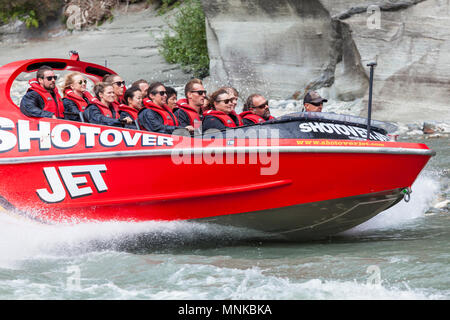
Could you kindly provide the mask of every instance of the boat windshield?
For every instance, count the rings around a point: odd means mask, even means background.
[[[288,114],[278,117],[278,119],[282,121],[301,120],[313,120],[320,121],[335,122],[347,124],[358,124],[363,126],[367,124],[367,118],[350,115],[322,112],[297,112]],[[385,130],[388,133],[392,133],[397,131],[398,127],[394,124],[386,122],[375,120],[371,120],[371,127]]]

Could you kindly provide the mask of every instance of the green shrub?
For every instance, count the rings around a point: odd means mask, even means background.
[[[59,0],[16,0],[12,1],[0,1],[0,25],[18,19],[25,22],[26,26],[29,28],[33,27],[37,28],[41,24],[45,24],[49,18],[56,18],[59,14],[64,2]]]
[[[179,12],[176,16],[174,25],[169,25],[171,30],[175,32],[175,36],[171,36],[167,31],[161,42],[160,52],[167,62],[180,64],[182,68],[185,72],[193,73],[195,77],[203,78],[209,74],[209,59],[207,47],[205,21],[205,16],[201,5],[200,0],[186,0],[184,6],[180,7]]]
[[[182,1],[183,0],[160,0],[158,1],[159,5],[158,12],[161,16],[162,15],[166,13],[172,9],[179,6]]]

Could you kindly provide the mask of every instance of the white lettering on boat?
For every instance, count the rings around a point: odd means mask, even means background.
[[[14,122],[7,118],[0,117],[0,129],[4,129],[0,131],[0,152],[4,152],[12,150],[16,145],[17,143],[17,139],[15,134],[11,132],[5,131],[3,130],[10,130],[14,128]]]
[[[68,166],[63,166],[58,168],[62,180],[60,179],[56,167],[45,167],[43,172],[51,190],[51,193],[45,188],[35,190],[42,201],[49,203],[55,203],[63,201],[66,197],[66,189],[72,199],[92,195],[93,191],[91,187],[85,186],[88,182],[87,175],[89,175],[98,193],[104,192],[108,190],[108,188],[101,174],[103,172],[107,171],[107,167],[104,164],[100,165]]]
[[[367,138],[367,129],[361,128],[359,127],[340,124],[327,123],[317,122],[304,122],[298,125],[301,132],[308,133],[312,132],[317,133],[324,133],[329,134],[334,133],[338,135],[343,135],[347,136],[351,139],[356,139]],[[384,141],[390,141],[389,137],[375,131],[371,131],[370,136],[371,140]]]
[[[22,152],[30,151],[35,142],[39,146],[39,150],[48,150],[52,148],[65,149],[70,149],[84,142],[84,148],[92,148],[98,145],[109,148],[118,146],[123,143],[127,147],[135,147],[140,143],[142,147],[174,146],[174,139],[171,137],[157,135],[116,129],[103,129],[99,127],[95,127],[82,125],[78,127],[72,124],[57,124],[52,128],[50,122],[43,121],[39,121],[37,127],[28,120],[18,120],[17,125],[17,134],[12,131],[16,126],[14,122],[10,119],[4,117],[0,117],[0,153],[9,151],[18,145],[18,150]]]

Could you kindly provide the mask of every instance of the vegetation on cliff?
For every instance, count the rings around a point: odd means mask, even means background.
[[[12,1],[4,0],[0,0],[0,25],[8,23],[17,19],[25,22],[27,28],[36,28],[46,24],[48,20],[61,18],[61,14],[64,14],[63,20],[66,21],[72,17],[77,19],[77,23],[82,27],[101,23],[109,19],[113,19],[113,9],[121,3],[128,3],[126,4],[145,2],[149,4],[157,4],[159,7],[159,13],[165,13],[181,2],[178,0],[67,0],[63,1],[59,0],[16,0]]]
[[[186,0],[176,16],[175,23],[169,25],[172,32],[168,31],[164,36],[161,42],[161,47],[160,52],[167,62],[180,64],[184,71],[191,73],[196,77],[203,78],[209,74],[209,60],[206,37],[205,16],[200,0]]]
[[[55,18],[59,16],[61,10],[64,5],[64,2],[59,0],[16,0],[12,1],[0,1],[0,24],[4,24],[18,19],[25,22],[25,23],[28,28],[33,27],[37,28],[40,25],[46,23],[48,19]]]

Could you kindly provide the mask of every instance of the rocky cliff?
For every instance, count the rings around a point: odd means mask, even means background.
[[[335,102],[358,101],[353,111],[365,114],[368,89],[368,62],[375,61],[379,64],[375,70],[374,93],[374,117],[383,120],[400,121],[433,120],[450,121],[450,54],[450,0],[405,1],[393,0],[387,1],[317,0],[203,0],[206,20],[212,83],[228,83],[242,90],[244,96],[252,91],[262,92],[272,98],[302,97],[307,89],[316,89]]]

